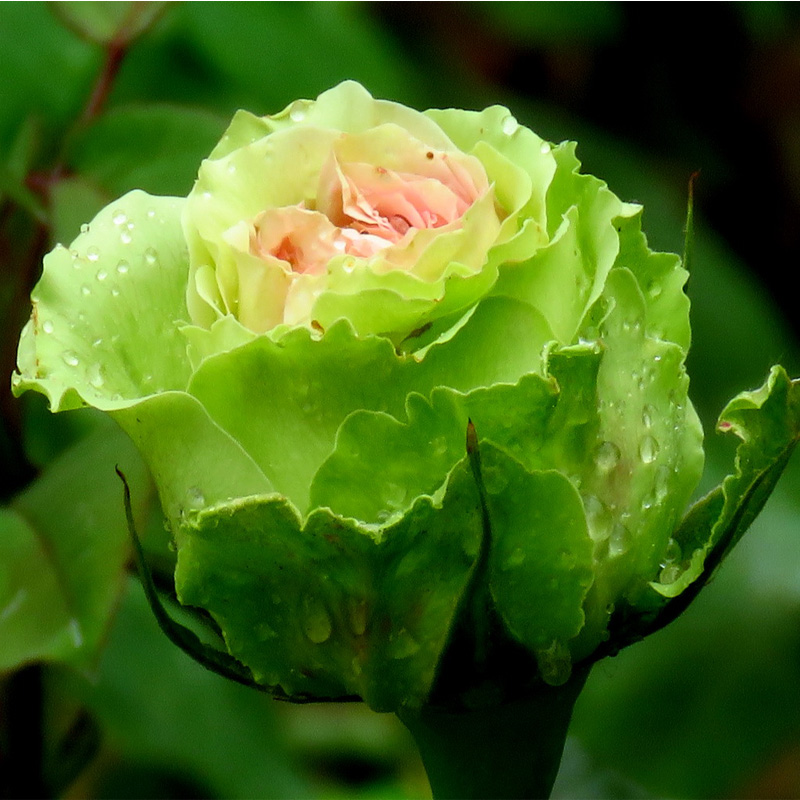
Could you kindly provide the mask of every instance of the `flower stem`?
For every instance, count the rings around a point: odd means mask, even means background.
[[[576,670],[569,681],[561,687],[544,686],[534,695],[499,706],[457,713],[427,706],[419,710],[399,712],[398,716],[410,731],[420,752],[436,800],[482,798],[490,799],[511,798],[548,798],[557,774],[574,705],[588,674],[588,669]]]

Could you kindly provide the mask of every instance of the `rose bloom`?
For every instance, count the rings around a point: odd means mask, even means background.
[[[206,161],[188,198],[160,198],[134,191],[104,209],[71,246],[53,250],[33,296],[34,312],[21,340],[16,392],[31,388],[46,394],[55,410],[91,405],[109,412],[135,441],[151,470],[177,547],[176,587],[182,602],[208,609],[224,633],[226,645],[260,683],[290,697],[360,696],[377,709],[424,705],[475,584],[491,599],[491,620],[475,623],[529,658],[516,674],[559,685],[607,639],[612,614],[656,609],[703,571],[699,545],[672,538],[702,470],[702,432],[690,401],[684,362],[690,339],[684,270],[677,256],[651,252],[641,231],[641,207],[623,203],[600,180],[580,173],[573,143],[551,146],[498,106],[480,112],[413,109],[372,98],[359,84],[343,83],[312,101],[300,101],[267,118],[240,111]],[[464,443],[470,419],[480,444],[485,508]],[[517,691],[505,675],[492,694]]]

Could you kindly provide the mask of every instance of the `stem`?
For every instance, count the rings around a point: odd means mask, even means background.
[[[569,681],[561,687],[544,686],[534,695],[501,706],[457,713],[428,706],[416,711],[399,713],[400,719],[410,731],[420,752],[436,800],[455,799],[548,798],[557,774],[574,705],[588,675],[588,669],[575,670]]]

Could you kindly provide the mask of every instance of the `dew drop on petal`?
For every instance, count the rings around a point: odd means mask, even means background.
[[[127,261],[123,260],[118,262],[116,269],[117,272],[122,275],[128,273],[129,269],[129,265]]]
[[[109,276],[106,270],[101,268],[97,271],[96,275],[96,279],[101,282],[107,280],[105,279]]]
[[[100,255],[100,251],[96,246],[92,246],[87,249],[86,254],[87,259],[91,262],[95,262],[99,259]]]
[[[512,135],[519,129],[519,123],[513,115],[508,115],[502,120],[501,127],[503,133],[508,136]]]
[[[79,623],[77,619],[74,618],[69,621],[68,628],[73,646],[77,649],[83,645],[83,634]]]
[[[368,608],[365,600],[358,600],[351,598],[348,604],[348,617],[351,629],[354,635],[359,636],[363,635],[366,631],[368,620]]]
[[[132,237],[129,231],[123,230],[120,234],[120,240],[122,244],[130,244],[132,240]]]
[[[420,644],[416,640],[405,628],[401,628],[396,634],[390,634],[389,638],[390,640],[388,649],[390,657],[394,659],[405,659],[415,654],[420,648]]]
[[[307,110],[306,108],[307,104],[303,101],[297,101],[292,104],[289,114],[291,120],[296,123],[302,122],[306,118]]]
[[[655,410],[651,405],[645,405],[643,409],[642,416],[642,423],[645,428],[649,428],[652,427]]]
[[[190,508],[196,509],[201,508],[205,505],[205,497],[201,488],[197,486],[191,486],[187,491],[186,505]]]
[[[105,382],[104,377],[102,372],[102,368],[100,364],[95,363],[89,368],[88,372],[89,382],[94,388],[98,389],[102,388]]]
[[[657,457],[659,450],[658,442],[651,436],[644,436],[640,443],[639,454],[642,462],[646,464],[652,463]]]
[[[80,227],[80,234],[84,234],[88,233],[90,228],[89,224],[85,223],[83,223]]]
[[[620,450],[613,442],[605,441],[599,445],[595,453],[595,462],[598,468],[603,472],[607,472],[616,467],[620,460],[621,456]]]
[[[600,499],[592,495],[588,495],[583,498],[589,536],[595,541],[602,541],[608,538],[610,534],[613,520],[609,509]]]
[[[631,536],[630,532],[623,524],[618,522],[613,527],[610,534],[608,543],[609,547],[608,553],[612,557],[623,555],[629,549],[631,542]]]
[[[119,226],[125,224],[127,221],[127,217],[124,211],[118,209],[113,212],[112,221],[114,224]]]
[[[550,143],[548,142],[543,142],[540,147],[540,150],[541,154],[545,155],[550,153],[552,148]]]
[[[515,547],[503,562],[503,569],[505,570],[512,569],[523,564],[526,559],[526,552],[520,547]]]
[[[157,254],[155,250],[150,247],[145,250],[144,255],[145,260],[147,264],[152,265],[156,263],[157,259]]]
[[[321,601],[314,596],[308,595],[303,600],[301,613],[303,630],[308,639],[313,643],[320,644],[328,640],[332,632],[332,624],[330,616]]]
[[[664,585],[668,585],[674,583],[680,576],[682,571],[680,565],[675,563],[670,563],[663,567],[659,575],[659,582]]]
[[[85,297],[90,295],[91,293],[91,287],[87,284],[83,284],[81,287],[81,294]]]
[[[147,210],[146,214],[149,219],[151,219],[155,218],[156,214],[155,210],[151,208]]]
[[[77,355],[71,350],[67,350],[62,354],[62,358],[65,364],[71,367],[76,367],[79,365],[80,361]]]
[[[53,333],[54,327],[53,323],[49,320],[45,320],[42,324],[42,329],[44,333],[49,334]]]

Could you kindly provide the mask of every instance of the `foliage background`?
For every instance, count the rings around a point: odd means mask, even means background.
[[[770,364],[779,361],[799,375],[797,298],[784,285],[800,261],[800,16],[795,5],[776,3],[714,4],[712,12],[681,4],[533,3],[304,3],[46,4],[31,2],[0,5],[0,412],[0,696],[0,795],[88,797],[421,797],[429,790],[409,737],[394,719],[356,707],[285,707],[204,672],[161,636],[129,571],[120,491],[112,466],[121,462],[132,477],[139,521],[154,562],[166,576],[172,558],[142,463],[120,434],[88,410],[51,417],[38,396],[13,401],[8,390],[18,334],[29,312],[28,296],[44,252],[57,241],[69,242],[100,207],[132,187],[162,194],[187,194],[198,166],[238,107],[270,114],[297,97],[312,97],[346,77],[361,81],[375,94],[421,108],[444,106],[479,108],[499,101],[546,139],[577,139],[585,170],[603,177],[622,198],[645,203],[645,226],[653,246],[681,252],[688,176],[698,168],[696,257],[689,288],[693,304],[692,394],[708,431],[706,488],[730,467],[731,447],[712,431],[716,413],[735,392],[761,383]],[[563,797],[800,797],[800,465],[795,463],[751,532],[698,602],[674,626],[596,668],[578,705],[556,795]],[[105,66],[118,69],[98,109],[87,106]]]

